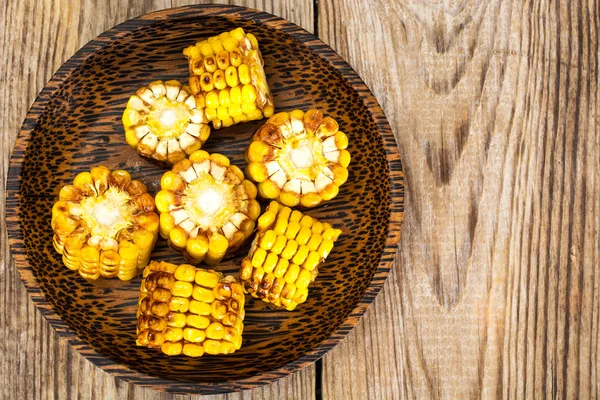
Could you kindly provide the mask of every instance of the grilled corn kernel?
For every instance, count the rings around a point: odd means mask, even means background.
[[[137,345],[158,349],[167,355],[201,356],[205,352],[212,354],[229,354],[240,348],[242,340],[244,309],[243,286],[230,276],[224,277],[220,273],[196,268],[190,265],[178,265],[152,261],[144,271],[138,308]]]
[[[183,50],[183,54],[188,58],[190,74],[189,85],[192,94],[201,96],[217,89],[220,101],[220,107],[224,107],[219,113],[213,102],[207,102],[205,112],[208,121],[211,121],[215,129],[250,120],[260,119],[264,116],[271,116],[274,110],[273,99],[269,89],[264,71],[262,58],[256,37],[249,33],[236,30],[235,36],[229,32],[225,32],[217,37],[207,39]],[[136,121],[140,118],[135,108],[127,116],[127,121]],[[221,91],[230,91],[228,99],[221,97]],[[138,99],[134,99],[131,103],[136,103]],[[237,106],[230,109],[231,105]]]
[[[91,171],[78,174],[71,185],[64,186],[60,192],[59,199],[52,208],[51,226],[54,232],[53,243],[55,250],[62,255],[65,266],[72,270],[77,270],[82,277],[93,280],[103,277],[108,278],[116,277],[122,280],[130,280],[147,265],[158,234],[159,217],[154,211],[154,200],[146,192],[146,187],[139,181],[132,180],[128,172],[121,170],[111,171],[104,167],[94,167]]]

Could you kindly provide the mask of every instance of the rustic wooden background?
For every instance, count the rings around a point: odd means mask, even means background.
[[[249,392],[210,397],[214,399],[286,399],[505,398],[600,398],[600,161],[599,0],[375,0],[247,1],[228,2],[268,11],[303,26],[331,45],[358,71],[381,103],[395,132],[404,163],[407,185],[406,216],[396,266],[377,300],[347,339],[313,366],[269,386]],[[158,9],[184,5],[187,1],[153,0],[0,0],[0,118],[1,180],[5,182],[9,155],[22,120],[38,92],[59,66],[87,41],[124,20]],[[7,248],[3,196],[0,205],[0,346],[0,397],[4,399],[89,398],[190,399],[158,393],[115,380],[67,347],[47,325],[27,297]]]

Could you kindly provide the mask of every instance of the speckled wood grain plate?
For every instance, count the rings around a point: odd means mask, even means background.
[[[276,380],[314,362],[346,336],[379,292],[394,261],[403,213],[403,172],[394,136],[377,101],[357,74],[329,47],[300,27],[270,14],[233,6],[191,6],[152,13],[119,25],[87,44],[62,66],[39,95],[24,122],[11,159],[7,185],[7,223],[12,253],[28,292],[45,318],[70,345],[93,363],[121,379],[167,392],[213,393],[247,389]],[[239,26],[258,37],[265,62],[265,69],[275,100],[276,111],[316,108],[337,119],[349,138],[352,158],[348,181],[334,200],[309,211],[310,215],[329,222],[345,231],[310,288],[308,300],[292,312],[270,308],[267,303],[247,297],[243,347],[229,356],[171,357],[135,345],[135,316],[140,281],[100,280],[91,284],[62,265],[61,258],[52,248],[51,209],[61,186],[71,182],[76,174],[97,165],[128,170],[134,178],[142,180],[153,195],[159,190],[159,178],[166,171],[140,158],[126,143],[120,119],[129,96],[139,87],[157,79],[187,80],[187,62],[181,52],[188,44]],[[234,164],[244,168],[243,153],[253,132],[265,121],[256,121],[214,131],[203,149],[227,155]],[[160,239],[152,258],[178,263],[184,261]],[[237,275],[243,252],[223,261],[217,270]]]

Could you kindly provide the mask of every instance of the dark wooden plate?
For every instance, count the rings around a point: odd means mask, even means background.
[[[346,62],[314,36],[290,22],[259,11],[229,6],[191,6],[152,13],[119,25],[87,44],[62,66],[39,95],[24,122],[11,159],[7,185],[7,221],[11,250],[23,281],[37,307],[58,333],[91,362],[121,379],[166,391],[214,393],[245,389],[273,381],[313,363],[348,334],[380,290],[394,261],[403,213],[403,173],[396,143],[385,116],[369,89]],[[61,186],[71,182],[76,174],[98,164],[125,169],[146,184],[153,195],[157,192],[160,178],[164,170],[140,158],[126,143],[120,119],[128,97],[140,86],[157,79],[187,79],[187,64],[181,49],[199,39],[239,26],[255,34],[260,42],[277,111],[316,108],[337,119],[349,138],[352,160],[349,179],[335,200],[308,212],[345,230],[310,290],[308,301],[291,312],[270,309],[266,303],[248,298],[243,348],[231,356],[167,357],[158,352],[135,346],[135,316],[140,278],[125,283],[117,280],[100,280],[92,285],[64,266],[52,246],[51,209]],[[252,133],[265,121],[256,121],[213,132],[204,149],[225,154],[238,166],[244,167],[242,154]],[[152,258],[180,262],[184,261],[160,239]],[[217,269],[236,274],[243,253],[222,263]]]

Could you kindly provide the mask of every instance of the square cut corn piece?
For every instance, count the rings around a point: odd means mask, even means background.
[[[161,350],[166,355],[185,355],[198,358],[204,354],[232,354],[241,347],[244,315],[244,295],[242,285],[231,276],[224,277],[221,273],[210,270],[199,269],[187,264],[177,265],[165,262],[151,261],[144,271],[140,292],[139,304],[137,314],[137,345]]]
[[[318,267],[326,258],[333,248],[335,242],[341,233],[341,229],[334,229],[329,223],[323,223],[309,216],[273,201],[258,220],[258,233],[247,256],[242,262],[240,275],[245,288],[252,296],[288,310],[292,310],[307,299],[309,285],[318,275]]]
[[[261,119],[273,115],[274,109],[273,97],[270,92],[263,67],[264,64],[257,40],[253,34],[245,32],[242,28],[237,28],[229,32],[224,32],[217,36],[211,37],[192,46],[186,48],[183,52],[188,59],[190,75],[189,84],[192,93],[196,95],[196,102],[206,107],[205,112],[215,129],[226,127],[242,122]]]
[[[190,88],[175,80],[165,81],[155,81],[137,90],[136,94],[130,97],[122,117],[128,144],[137,150],[141,156],[154,160],[161,164],[172,165],[181,160],[200,148],[206,141],[210,134],[210,129],[203,105],[197,103],[195,96],[190,93]]]
[[[199,150],[190,155],[189,159],[178,162],[171,171],[166,172],[161,179],[161,189],[155,197],[156,206],[160,213],[160,235],[167,239],[171,247],[182,253],[187,261],[193,264],[204,262],[210,265],[216,265],[227,254],[237,250],[253,232],[256,221],[261,211],[259,203],[255,200],[257,193],[256,185],[244,178],[244,174],[238,167],[231,165],[228,158],[220,154],[210,154],[203,150]]]
[[[123,170],[115,170],[111,172],[108,168],[100,166],[78,174],[72,183],[61,188],[58,201],[53,206],[51,224],[54,233],[53,244],[57,252],[62,255],[63,264],[70,269],[77,271],[86,279],[95,280],[101,277],[110,278],[116,277],[124,281],[130,280],[147,265],[158,235],[159,225],[159,218],[155,211],[154,199],[147,193],[145,185],[140,181],[132,180],[130,174]]]
[[[253,135],[251,143],[245,152],[245,159],[248,164],[246,171],[249,178],[257,183],[259,196],[265,199],[274,199],[289,207],[302,206],[308,208],[316,206],[322,202],[331,200],[338,195],[339,187],[345,183],[348,177],[348,166],[350,162],[350,154],[347,149],[348,141],[346,134],[339,130],[338,124],[332,117],[324,117],[320,111],[312,109],[305,112],[298,110],[276,113]]]

